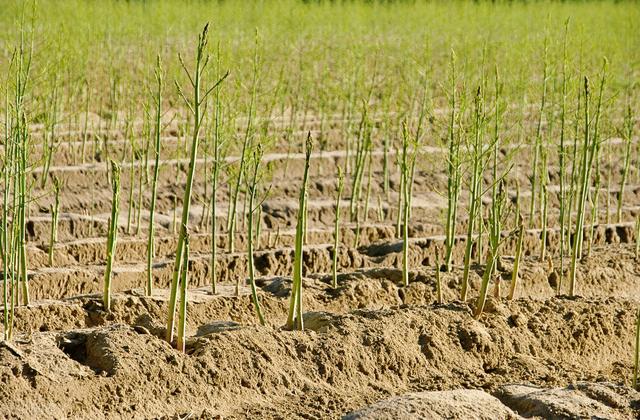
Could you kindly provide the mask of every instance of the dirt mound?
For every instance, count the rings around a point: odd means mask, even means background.
[[[505,385],[492,395],[481,390],[460,389],[448,391],[437,391],[410,393],[384,400],[353,412],[342,418],[346,420],[365,419],[412,419],[433,418],[478,419],[520,419],[524,418],[583,419],[587,418],[626,419],[633,418],[640,402],[640,393],[627,387],[605,382],[598,383],[586,382],[578,382],[568,387],[547,389],[528,385],[515,384]]]
[[[480,420],[504,420],[519,419],[520,417],[501,403],[498,399],[483,391],[477,390],[453,390],[451,391],[441,391],[410,393],[382,401],[344,416],[342,420],[383,420],[402,419],[415,420],[429,418],[438,418]]]
[[[153,334],[163,332],[152,319],[146,329],[122,324],[63,332],[36,332],[0,349],[0,399],[5,402],[0,409],[1,417],[52,418],[70,417],[149,418],[191,414],[208,418],[214,415],[269,418],[295,417],[335,417],[390,396],[419,391],[471,388],[494,392],[507,383],[520,382],[550,387],[578,380],[625,380],[630,370],[635,304],[622,300],[551,299],[546,301],[522,300],[506,305],[495,301],[488,305],[489,312],[480,320],[473,319],[468,305],[452,304],[437,307],[417,306],[383,310],[361,310],[348,314],[308,313],[306,332],[290,332],[274,328],[210,322],[190,326],[194,336],[188,341],[188,354],[179,353]]]
[[[620,419],[637,418],[637,411],[640,400],[640,394],[632,389],[610,383],[597,383],[580,382],[566,388],[544,389],[526,385],[509,385],[502,388],[497,394],[501,401],[520,414],[526,417],[559,418],[593,418]]]
[[[53,196],[36,185],[32,196],[40,197],[28,212],[27,233],[32,306],[16,308],[13,342],[0,344],[0,417],[47,418],[214,418],[218,416],[245,418],[337,418],[351,412],[353,418],[443,417],[511,418],[517,416],[565,416],[638,417],[638,399],[629,388],[599,382],[628,383],[640,276],[634,250],[636,206],[623,206],[622,216],[615,225],[602,211],[593,232],[593,250],[578,266],[578,299],[558,298],[556,287],[563,271],[558,256],[558,168],[550,165],[549,214],[545,253],[553,259],[540,258],[542,230],[526,229],[516,302],[491,298],[480,321],[470,316],[485,265],[479,241],[473,248],[468,302],[459,301],[469,198],[462,192],[450,272],[441,272],[443,304],[436,304],[435,255],[443,256],[445,198],[435,191],[445,191],[448,180],[442,166],[421,167],[416,173],[409,230],[409,286],[403,286],[401,244],[397,232],[399,173],[389,173],[390,194],[384,191],[384,154],[374,149],[361,220],[350,219],[352,182],[343,190],[337,287],[332,287],[336,179],[325,163],[345,164],[346,150],[328,150],[313,157],[309,187],[308,222],[303,260],[305,333],[282,330],[288,312],[299,191],[304,153],[265,155],[265,161],[288,163],[275,166],[273,187],[260,212],[261,234],[254,254],[258,293],[268,325],[258,327],[247,287],[247,237],[242,216],[235,237],[235,253],[228,252],[228,202],[218,201],[214,220],[208,220],[208,184],[197,178],[190,213],[191,243],[187,354],[178,353],[163,340],[167,298],[177,240],[174,217],[181,212],[187,162],[170,154],[178,149],[177,132],[171,132],[158,180],[153,296],[147,298],[137,289],[145,284],[149,190],[145,188],[126,199],[129,211],[121,210],[111,312],[103,311],[100,295],[104,274],[105,245],[111,200],[108,178],[92,176],[108,167],[102,163],[76,164],[76,156],[68,149],[50,169],[64,180],[53,262],[49,258]],[[512,276],[516,237],[506,235],[498,268],[503,299]],[[531,197],[526,176],[531,163],[525,156],[514,158],[519,169],[510,182],[519,181],[523,198]],[[218,295],[210,294],[213,243],[217,246],[216,273],[219,284]],[[112,144],[114,153],[128,150],[128,142],[120,135]],[[626,205],[638,202],[638,187],[628,185]],[[217,194],[228,199],[230,184],[221,180]],[[122,179],[123,191],[131,191],[131,177]],[[341,134],[332,139],[332,146],[345,146]],[[142,175],[140,160],[129,174]],[[510,220],[503,226],[505,235],[514,229]],[[211,224],[218,226],[217,236],[212,237]],[[428,152],[440,157],[441,149]],[[240,294],[233,291],[240,280]]]

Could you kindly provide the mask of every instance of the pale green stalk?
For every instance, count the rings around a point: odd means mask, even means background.
[[[138,171],[138,185],[136,211],[135,219],[136,223],[135,228],[135,236],[140,235],[141,220],[143,201],[143,188],[148,182],[148,177],[145,175],[147,171],[147,163],[148,159],[146,157],[150,144],[150,132],[148,112],[148,108],[145,103],[144,109],[145,108],[144,112],[145,116],[142,135],[145,140],[144,155],[144,168],[140,164]],[[131,188],[133,188],[132,184]]]
[[[2,248],[3,282],[3,340],[9,340],[11,330],[10,321],[9,298],[9,270],[11,258],[10,252],[12,252],[9,241],[11,240],[9,219],[10,191],[10,180],[13,169],[13,149],[10,130],[9,99],[8,88],[5,95],[5,139],[4,143],[5,151],[3,162],[3,194],[1,244]]]
[[[28,204],[27,197],[27,182],[29,167],[28,160],[30,145],[29,127],[27,121],[25,106],[25,100],[30,75],[33,47],[33,38],[30,38],[28,45],[25,45],[23,22],[22,21],[19,49],[14,52],[15,80],[15,87],[13,109],[13,127],[11,131],[15,142],[15,156],[16,174],[14,178],[13,195],[14,207],[13,222],[15,228],[14,232],[17,251],[13,255],[17,255],[16,266],[14,273],[14,280],[22,284],[22,300],[24,306],[29,305],[30,301],[27,268],[26,225],[26,212]],[[17,304],[17,292],[12,294]],[[30,32],[33,33],[33,26]]]
[[[59,217],[60,193],[60,182],[58,178],[54,176],[53,180],[54,198],[54,204],[50,208],[51,213],[52,217],[51,223],[50,240],[48,251],[48,263],[51,268],[54,264],[53,254],[54,256],[54,248],[56,243],[58,239],[58,221]]]
[[[567,68],[567,46],[569,19],[565,21],[565,28],[563,44],[562,77],[561,108],[560,140],[558,153],[559,157],[559,185],[560,189],[559,196],[559,209],[560,239],[559,249],[560,259],[560,268],[556,290],[557,295],[560,292],[564,275],[566,234],[567,204],[569,204],[569,217],[571,214],[570,197],[567,201],[566,188],[566,148],[565,144],[566,122],[566,108],[568,83]]]
[[[449,107],[450,107],[450,114],[448,130],[448,148],[447,171],[447,210],[445,232],[445,256],[444,263],[445,271],[450,271],[456,231],[456,224],[461,181],[459,149],[460,145],[459,137],[457,137],[455,132],[456,112],[456,77],[455,54],[452,50],[450,63],[451,71],[451,87]]]
[[[410,188],[408,181],[410,171],[408,162],[409,158],[408,153],[409,142],[406,123],[403,123],[402,130],[402,156],[401,169],[403,181],[401,193],[403,197],[402,219],[403,217],[402,228],[402,282],[404,286],[409,286],[408,250],[409,243],[408,226],[409,222]]]
[[[255,152],[254,151],[253,173],[251,178],[247,178],[249,195],[248,228],[248,244],[247,248],[248,256],[248,271],[251,290],[252,301],[261,325],[266,325],[264,317],[261,308],[257,293],[255,278],[254,247],[254,238],[253,234],[254,224],[254,215],[256,211],[256,207],[254,207],[256,196],[256,190],[258,182],[258,175],[263,152],[259,144]]]
[[[632,385],[633,389],[638,390],[638,377],[640,362],[640,311],[638,311],[636,318],[636,330],[634,348],[635,348],[634,355],[634,364]]]
[[[253,122],[257,92],[259,69],[259,43],[258,34],[256,30],[255,41],[255,47],[253,61],[253,73],[251,95],[248,111],[247,121],[240,158],[238,173],[232,198],[230,212],[228,215],[228,252],[233,253],[235,249],[235,234],[237,214],[237,203],[243,174],[245,169],[246,159],[246,155],[249,149],[253,127]],[[236,294],[238,293],[239,283],[236,281]]]
[[[622,208],[624,200],[624,195],[630,167],[631,155],[631,150],[634,124],[633,121],[634,120],[630,103],[627,103],[627,107],[624,120],[624,127],[622,131],[624,142],[625,140],[625,151],[624,164],[622,176],[620,183],[620,189],[618,194],[617,207],[617,219],[618,223],[622,223]]]
[[[533,228],[535,207],[538,190],[538,178],[539,164],[541,149],[542,145],[541,145],[543,118],[545,110],[547,90],[548,72],[548,40],[546,35],[544,41],[543,64],[543,68],[542,91],[534,145],[533,170],[531,178],[531,194],[529,212],[529,226]]]
[[[502,111],[501,108],[500,91],[501,89],[498,68],[496,65],[495,70],[495,108],[494,135],[492,151],[493,164],[492,167],[492,201],[490,211],[489,230],[489,254],[486,261],[484,273],[474,315],[478,318],[482,313],[485,305],[489,282],[496,270],[496,264],[500,256],[500,246],[502,242],[502,223],[503,209],[506,202],[506,194],[504,188],[504,175],[499,175],[498,170],[498,158],[500,143],[500,128]],[[496,285],[496,290],[499,298],[499,281]]]
[[[436,249],[435,256],[435,267],[436,289],[436,299],[438,304],[443,304],[442,288],[441,275],[440,254],[439,249]]]
[[[402,155],[399,149],[396,147],[396,164],[398,168],[399,174],[399,187],[397,203],[397,213],[395,227],[395,233],[397,238],[401,238],[401,230],[402,214],[404,194],[403,195],[405,180],[404,175],[402,169]]]
[[[590,97],[589,80],[586,76],[584,79],[584,141],[581,159],[580,180],[580,187],[574,234],[575,239],[572,250],[572,256],[569,280],[569,296],[575,295],[575,286],[578,261],[581,257],[584,234],[584,230],[585,210],[591,176],[592,163],[596,152],[597,141],[590,136]]]
[[[635,228],[634,230],[636,243],[635,244],[635,257],[636,259],[640,258],[640,214],[636,217],[635,224]]]
[[[217,199],[219,176],[220,169],[223,163],[220,138],[220,130],[222,122],[221,117],[221,109],[220,86],[215,89],[214,129],[213,150],[214,154],[213,159],[211,205],[210,203],[211,213],[211,245],[212,249],[211,262],[211,277],[212,293],[217,295],[217,203]],[[218,41],[217,48],[216,77],[220,77],[220,44]],[[227,216],[230,217],[230,211]]]
[[[177,232],[177,199],[178,201],[177,195],[173,195],[173,209],[172,228],[172,234],[176,234]]]
[[[172,277],[166,332],[166,339],[170,344],[173,340],[175,311],[176,307],[177,291],[182,271],[184,244],[188,231],[190,203],[198,151],[200,130],[202,123],[201,107],[207,96],[228,76],[228,72],[202,95],[201,90],[201,76],[209,61],[209,56],[204,52],[207,45],[208,23],[198,38],[195,65],[193,75],[188,71],[180,55],[180,62],[188,78],[193,90],[193,101],[188,100],[184,95],[180,86],[176,81],[178,92],[191,112],[194,124],[192,137],[189,168],[188,167],[186,187],[184,192],[181,222]]]
[[[57,140],[56,129],[58,122],[58,107],[59,103],[58,84],[58,76],[56,72],[53,79],[53,85],[51,95],[48,102],[49,108],[47,111],[47,115],[45,125],[46,132],[44,134],[44,163],[40,183],[40,188],[45,188],[48,176],[52,158],[59,144]]]
[[[129,127],[127,131],[129,133],[130,149],[130,157],[131,157],[129,169],[129,189],[127,213],[127,223],[126,232],[128,236],[131,232],[132,220],[132,216],[134,204],[133,196],[135,187],[135,169],[136,153],[135,138],[133,132],[133,128],[128,119]]]
[[[367,165],[368,169],[367,170],[367,185],[365,197],[364,202],[364,223],[368,222],[368,218],[370,199],[371,195],[372,177],[372,154],[370,149],[368,154]]]
[[[520,191],[519,186],[517,186],[516,199],[516,218],[518,234],[514,259],[511,282],[508,297],[509,300],[514,300],[519,279],[519,269],[522,255],[524,235],[524,222],[520,210]]]
[[[491,156],[492,160],[492,182],[491,186],[492,192],[492,201],[490,211],[491,221],[490,225],[491,229],[491,238],[496,238],[500,241],[501,229],[501,213],[502,199],[500,190],[503,185],[498,185],[502,179],[499,174],[498,169],[498,160],[500,145],[500,134],[502,111],[502,105],[500,99],[500,79],[497,64],[495,70],[495,103],[493,144]],[[498,246],[494,247],[494,256],[497,260],[499,257],[496,252]]]
[[[151,193],[151,201],[149,211],[149,222],[147,248],[147,273],[145,292],[146,296],[151,296],[153,291],[153,262],[155,255],[155,212],[157,201],[157,191],[160,161],[162,122],[162,101],[164,86],[164,73],[160,56],[156,56],[156,66],[154,73],[156,84],[156,91],[154,92],[153,99],[155,103],[154,150],[154,169],[152,178]]]
[[[385,219],[385,214],[383,206],[383,203],[381,195],[377,195],[377,207],[378,221],[379,223],[383,223]]]
[[[355,171],[352,176],[351,194],[350,203],[350,221],[358,221],[360,215],[359,208],[360,199],[362,187],[362,179],[365,168],[366,159],[371,146],[371,127],[368,118],[368,108],[367,104],[363,102],[363,112],[358,131],[355,160]]]
[[[302,281],[303,259],[303,241],[306,215],[307,187],[308,176],[310,161],[313,145],[310,132],[307,137],[305,152],[305,165],[299,199],[299,203],[296,229],[292,288],[287,323],[288,329],[304,330],[302,300]]]
[[[178,326],[176,347],[180,352],[184,353],[186,349],[186,325],[187,315],[188,295],[187,295],[189,279],[189,249],[190,245],[189,234],[187,231],[184,241],[184,253],[183,257],[180,290],[180,304],[178,316]]]
[[[540,255],[540,261],[544,261],[546,257],[547,234],[548,222],[548,191],[547,187],[548,183],[548,171],[547,167],[548,161],[548,153],[546,149],[547,145],[545,144],[541,153],[541,163],[540,180],[539,178],[541,197],[540,195],[541,203],[541,207],[540,211],[541,219],[541,227],[540,244],[541,248]]]
[[[86,144],[88,137],[88,127],[89,113],[90,93],[90,89],[89,82],[85,79],[84,83],[85,87],[85,97],[84,116],[82,136],[81,157],[81,163],[84,164],[85,162],[85,158]]]
[[[118,226],[119,201],[120,185],[120,166],[115,162],[111,160],[111,167],[112,175],[111,179],[112,185],[112,205],[107,241],[106,267],[105,272],[103,298],[103,307],[105,311],[109,312],[111,308],[111,285],[113,264],[115,257],[116,246]]]
[[[482,314],[486,301],[489,282],[496,270],[496,264],[499,257],[499,250],[502,242],[501,235],[501,220],[503,212],[503,207],[505,203],[505,197],[503,181],[499,181],[501,185],[495,196],[494,204],[492,203],[489,234],[489,245],[488,254],[485,266],[485,272],[484,272],[474,314],[476,318]],[[500,288],[495,289],[499,291]]]
[[[593,159],[595,167],[594,168],[595,176],[593,189],[595,193],[588,195],[591,199],[591,218],[589,240],[588,244],[587,255],[591,254],[593,244],[595,225],[599,223],[599,196],[601,183],[600,158],[600,124],[604,91],[607,77],[608,60],[604,58],[597,103],[596,107],[594,120],[593,141],[595,146]]]
[[[113,132],[117,129],[118,119],[119,99],[118,90],[120,80],[119,75],[115,74],[114,69],[112,69],[111,81],[110,98],[110,105],[111,109],[110,116],[110,128]],[[107,157],[109,157],[108,151],[107,147],[104,148],[107,153]],[[106,138],[108,137],[108,133],[105,139],[105,145],[106,145]]]
[[[18,209],[19,231],[19,254],[20,272],[22,287],[22,302],[25,307],[30,304],[29,286],[28,282],[27,263],[26,226],[26,213],[29,201],[27,198],[28,190],[27,186],[28,166],[29,141],[28,126],[24,112],[23,111],[21,119],[19,135],[20,140],[19,145],[19,190]]]
[[[388,116],[384,119],[383,142],[383,190],[387,201],[390,201],[390,177],[389,170],[390,164],[389,159],[390,143],[390,139],[391,135],[390,130],[391,123],[389,120]],[[385,101],[385,115],[388,115],[388,101]]]
[[[340,206],[341,198],[344,186],[344,175],[341,167],[338,167],[338,182],[336,198],[335,211],[334,234],[333,260],[332,263],[332,287],[335,288],[337,287],[337,274],[338,258],[340,239]]]
[[[475,96],[474,119],[474,140],[471,146],[471,157],[472,161],[471,180],[469,199],[468,222],[465,247],[463,276],[460,297],[463,302],[467,297],[470,270],[472,249],[474,241],[474,230],[480,207],[480,202],[482,194],[481,187],[483,167],[482,133],[483,127],[483,107],[482,102],[481,89],[478,88]]]

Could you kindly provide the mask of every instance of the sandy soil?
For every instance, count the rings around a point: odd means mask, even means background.
[[[337,252],[339,269],[338,288],[331,287],[335,183],[333,169],[344,162],[344,149],[319,152],[311,168],[308,236],[304,258],[305,332],[284,330],[291,284],[295,219],[302,161],[296,147],[266,156],[274,163],[273,188],[262,208],[262,233],[255,257],[258,292],[268,324],[259,327],[246,283],[247,239],[241,224],[234,253],[225,252],[229,238],[224,233],[212,239],[208,221],[202,219],[209,188],[198,176],[190,219],[192,225],[187,353],[179,353],[163,340],[169,285],[176,243],[172,216],[182,208],[173,198],[182,194],[186,165],[180,158],[181,143],[170,131],[160,179],[153,297],[143,296],[148,215],[143,209],[138,230],[135,211],[130,231],[127,216],[128,194],[123,193],[111,312],[104,312],[99,294],[103,286],[106,229],[111,198],[103,161],[82,164],[78,159],[79,142],[63,142],[54,159],[51,173],[64,179],[58,241],[53,248],[54,264],[48,263],[51,194],[35,185],[32,195],[39,198],[30,209],[27,225],[30,286],[33,304],[16,308],[13,342],[0,342],[0,418],[216,419],[221,418],[391,419],[400,418],[506,419],[527,418],[639,418],[640,395],[630,387],[635,335],[634,323],[640,297],[640,271],[635,254],[635,219],[640,210],[640,186],[627,187],[621,220],[605,216],[605,193],[591,251],[578,266],[578,298],[556,293],[556,286],[568,264],[558,258],[557,198],[555,186],[550,184],[550,222],[547,239],[549,259],[539,260],[541,230],[527,229],[516,300],[506,300],[513,267],[515,237],[506,238],[486,311],[479,320],[471,316],[484,267],[475,247],[469,301],[459,301],[464,239],[466,198],[463,194],[452,271],[441,275],[444,304],[436,303],[436,253],[442,255],[444,198],[439,194],[447,184],[441,165],[426,166],[417,174],[410,232],[410,285],[401,285],[401,243],[395,235],[396,193],[384,194],[382,187],[382,152],[374,153],[371,196],[366,220],[358,224],[348,222],[349,182],[342,203],[341,245]],[[521,197],[528,197],[528,159],[517,158],[514,179],[522,185]],[[211,251],[214,240],[219,250],[215,268],[220,283],[217,295],[211,294]],[[215,223],[222,229],[227,219],[227,204],[221,199]],[[125,152],[123,140],[114,134],[111,145],[115,153]],[[610,197],[615,201],[619,171],[615,170]],[[425,158],[437,162],[440,150],[425,150]],[[133,166],[136,182],[144,165],[141,160]],[[148,205],[149,191],[146,187],[141,194],[144,209]],[[550,183],[557,182],[557,170],[549,167]],[[128,166],[123,173],[123,188],[129,188]],[[391,171],[391,191],[397,187],[397,173]],[[92,148],[86,148],[86,160],[94,159]],[[222,183],[220,197],[227,198],[227,186]],[[513,227],[509,220],[505,225],[505,237]]]

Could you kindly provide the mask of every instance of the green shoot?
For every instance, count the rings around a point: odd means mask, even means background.
[[[251,89],[251,95],[248,110],[247,124],[245,130],[242,146],[238,171],[232,198],[230,211],[227,218],[228,244],[228,249],[229,253],[233,253],[235,249],[235,235],[237,214],[237,203],[239,196],[242,179],[245,169],[247,154],[249,150],[252,137],[255,107],[259,74],[259,40],[257,30],[255,36],[255,46],[253,60],[253,75]],[[238,283],[236,283],[236,293],[238,290]]]
[[[444,265],[445,271],[450,271],[455,238],[459,195],[460,195],[461,177],[460,144],[460,140],[455,131],[455,126],[457,117],[456,110],[456,77],[455,54],[452,50],[450,63],[451,71],[451,91],[449,95],[450,116],[448,130],[448,148],[447,171],[447,211],[445,233],[445,254]]]
[[[310,131],[307,137],[305,152],[305,163],[301,188],[300,192],[298,212],[296,228],[292,290],[291,294],[287,324],[288,329],[304,330],[303,318],[302,297],[303,246],[304,229],[306,225],[306,217],[307,186],[309,167],[313,144]]]
[[[111,161],[112,203],[111,215],[109,221],[109,227],[107,241],[107,256],[104,282],[103,303],[104,310],[108,312],[111,308],[111,285],[113,264],[115,256],[118,226],[119,203],[120,183],[120,167],[116,162]]]
[[[406,123],[403,123],[402,130],[402,144],[401,167],[401,175],[403,182],[401,182],[402,188],[400,192],[403,198],[402,217],[402,281],[404,286],[409,286],[409,230],[410,208],[411,202],[410,198],[411,192],[411,169],[415,161],[416,153],[414,152],[410,157],[409,144],[409,138]]]
[[[10,277],[10,270],[6,268],[9,267],[13,258],[10,254],[12,251],[10,244],[12,240],[10,229],[10,208],[9,210],[10,200],[11,176],[14,162],[13,161],[13,143],[11,139],[10,129],[11,121],[9,105],[9,93],[7,88],[5,96],[5,127],[4,125],[5,135],[4,144],[6,149],[2,163],[3,196],[1,236],[0,237],[1,254],[3,270],[2,269],[3,292],[3,339],[8,341],[11,337],[11,326],[10,322],[13,318],[13,314],[9,307],[10,292],[9,281],[13,287],[14,282]],[[13,297],[11,297],[11,309],[13,309]]]
[[[443,304],[441,274],[440,253],[439,249],[436,249],[435,256],[435,269],[436,291],[436,299],[438,304]]]
[[[489,238],[489,251],[486,262],[479,295],[477,301],[474,315],[476,318],[480,317],[484,309],[486,300],[489,282],[496,270],[496,265],[499,254],[499,249],[502,242],[500,226],[501,226],[501,219],[506,201],[506,195],[504,191],[504,182],[500,180],[500,186],[498,191],[492,204],[490,221]],[[495,289],[499,291],[500,288]]]
[[[514,261],[513,266],[511,282],[508,297],[509,300],[513,300],[515,298],[519,276],[519,271],[520,263],[522,256],[524,233],[525,230],[522,215],[520,214],[519,205],[517,205],[516,218],[518,222],[517,233],[518,231]],[[560,287],[560,281],[558,284],[558,291]]]
[[[253,165],[251,177],[247,177],[247,189],[249,193],[249,210],[247,215],[248,219],[248,244],[247,248],[248,256],[248,269],[252,300],[260,323],[262,326],[266,325],[257,294],[255,278],[254,247],[254,215],[262,203],[255,205],[256,195],[256,191],[259,180],[259,171],[263,153],[262,148],[259,144],[253,154]]]
[[[559,162],[559,213],[560,235],[559,251],[560,263],[560,267],[556,292],[559,293],[561,289],[565,263],[566,227],[567,219],[570,219],[570,207],[571,199],[567,196],[566,189],[566,149],[565,140],[566,130],[567,96],[568,85],[567,66],[567,45],[569,22],[569,18],[565,22],[565,29],[563,43],[562,76],[561,108],[560,115],[560,137],[558,150]],[[575,166],[575,159],[573,163]]]
[[[484,166],[483,160],[484,154],[482,142],[485,116],[484,115],[481,91],[479,86],[475,94],[473,119],[474,121],[474,139],[471,145],[471,154],[472,166],[468,213],[469,212],[466,238],[464,260],[464,267],[460,298],[463,302],[467,298],[471,261],[471,256],[474,243],[474,238],[473,238],[475,226],[480,210],[480,203],[482,195],[482,174]]]
[[[608,61],[605,56],[603,61],[603,65],[600,82],[599,91],[594,118],[593,141],[595,146],[593,159],[594,161],[594,183],[593,187],[594,193],[589,195],[591,202],[591,207],[590,230],[587,255],[591,254],[594,236],[595,225],[598,224],[599,214],[599,197],[601,182],[600,159],[600,122],[603,111],[603,99],[607,76]]]
[[[636,328],[635,341],[634,364],[632,385],[633,389],[638,390],[638,377],[640,362],[640,311],[638,311],[636,318]]]
[[[220,139],[221,123],[221,105],[220,86],[217,86],[215,93],[214,128],[213,137],[213,157],[211,201],[210,205],[211,211],[211,249],[212,253],[211,258],[211,279],[212,293],[217,294],[217,219],[217,197],[220,169],[223,163],[222,152],[222,145]],[[220,62],[220,44],[218,41],[217,48],[216,74],[219,78],[221,69]]]
[[[350,221],[360,222],[360,201],[362,189],[362,181],[365,170],[366,162],[371,150],[372,143],[371,140],[371,124],[368,118],[368,107],[367,103],[363,101],[363,107],[362,116],[359,127],[356,146],[355,165],[355,171],[352,175],[350,206]]]
[[[164,73],[160,56],[156,56],[156,65],[154,73],[156,84],[156,90],[152,96],[155,103],[154,150],[154,168],[151,189],[151,201],[149,211],[149,220],[147,250],[147,276],[145,290],[146,296],[151,296],[153,291],[153,261],[155,254],[155,212],[157,200],[157,191],[160,161],[162,122],[162,100],[164,85]]]
[[[88,138],[89,108],[90,100],[90,93],[91,89],[88,81],[85,78],[84,83],[85,98],[84,111],[84,117],[82,134],[81,157],[81,163],[84,165],[85,161],[86,143]]]
[[[54,198],[54,204],[50,206],[51,217],[52,215],[51,226],[50,241],[48,251],[48,263],[51,268],[54,264],[53,258],[55,245],[58,239],[58,221],[59,217],[60,195],[60,182],[58,178],[54,176],[53,180]]]
[[[635,244],[635,257],[637,261],[640,257],[640,214],[636,217],[635,224],[635,228],[634,230],[636,243]]]
[[[187,99],[177,81],[176,85],[179,93],[190,112],[193,118],[193,129],[190,154],[190,160],[187,175],[187,181],[184,193],[180,231],[176,251],[175,262],[172,276],[166,334],[167,342],[173,342],[175,312],[176,308],[177,291],[181,276],[184,254],[184,243],[188,232],[189,216],[192,189],[198,151],[200,131],[203,119],[201,108],[208,95],[228,76],[228,72],[202,94],[201,90],[202,76],[210,59],[206,52],[208,29],[208,23],[198,38],[196,52],[195,67],[193,73],[188,70],[181,56],[179,58],[181,65],[190,82],[193,92],[193,100]]]
[[[529,226],[533,228],[535,207],[538,190],[538,171],[547,169],[544,167],[540,167],[540,157],[542,145],[542,131],[543,119],[546,103],[548,75],[548,39],[546,35],[544,40],[543,61],[543,68],[542,89],[540,105],[536,130],[535,141],[533,145],[534,149],[533,168],[531,179],[531,194],[529,212]]]
[[[572,250],[572,255],[569,282],[569,296],[575,295],[575,287],[578,261],[581,257],[582,253],[582,245],[584,237],[584,226],[587,196],[588,198],[592,167],[593,163],[595,159],[598,145],[596,136],[591,136],[590,133],[591,120],[590,115],[590,93],[589,80],[586,76],[584,79],[584,140],[581,158],[579,186],[580,187],[574,234],[574,242]],[[602,82],[601,89],[603,89],[604,81],[604,76]]]
[[[404,188],[404,184],[405,180],[404,175],[402,171],[402,154],[399,148],[396,147],[396,165],[398,169],[399,173],[399,186],[397,202],[397,209],[395,225],[395,234],[397,238],[401,238],[402,233],[401,230],[402,225],[403,203],[404,198],[402,192]]]
[[[341,198],[344,186],[344,174],[341,168],[342,167],[338,167],[338,182],[336,198],[335,211],[334,234],[333,259],[332,264],[332,287],[335,288],[337,287],[337,279],[338,259],[340,239],[340,206]]]
[[[628,102],[627,105],[624,120],[624,124],[622,132],[622,136],[625,142],[625,151],[623,171],[618,195],[617,206],[617,219],[618,223],[622,223],[622,206],[624,202],[624,194],[629,172],[631,157],[631,150],[633,133],[634,123],[633,125],[634,118],[632,112],[631,106]]]
[[[184,256],[182,266],[182,271],[180,289],[180,303],[178,323],[177,343],[176,348],[183,353],[185,352],[186,336],[186,329],[187,309],[188,299],[187,294],[189,278],[189,233],[187,232],[184,241]]]

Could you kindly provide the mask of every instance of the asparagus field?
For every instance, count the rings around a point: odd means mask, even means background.
[[[0,418],[218,419],[223,418],[465,419],[578,418],[639,419],[640,415],[640,8],[634,1],[293,1],[150,1],[22,0],[3,5],[0,14],[0,131],[2,202],[0,218]]]

